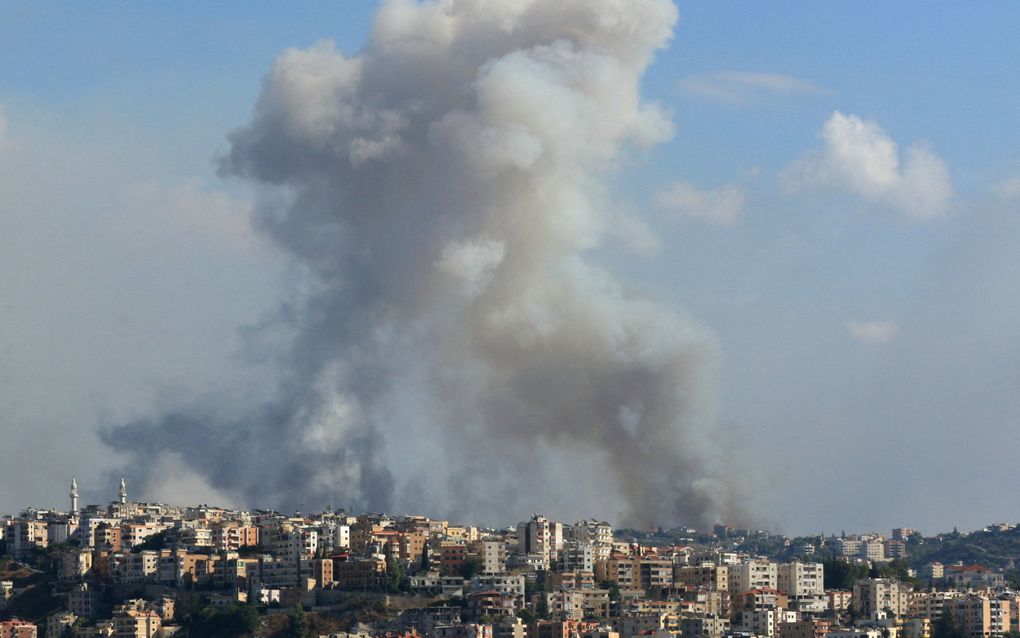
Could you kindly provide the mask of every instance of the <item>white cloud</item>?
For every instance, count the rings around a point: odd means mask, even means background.
[[[501,264],[505,256],[506,247],[504,242],[485,238],[478,238],[472,240],[451,242],[444,246],[437,266],[440,271],[458,281],[464,293],[470,296],[481,294],[487,288],[493,277],[495,269]]]
[[[1020,176],[1014,176],[1003,180],[996,184],[994,188],[994,193],[1001,198],[1007,200],[1013,200],[1020,199]]]
[[[713,189],[701,190],[689,182],[680,180],[673,183],[666,189],[657,194],[655,201],[657,206],[683,216],[725,226],[733,226],[745,206],[745,195],[743,189],[734,185],[725,185]]]
[[[687,76],[679,81],[680,88],[687,93],[714,101],[738,106],[742,106],[772,95],[782,95],[787,96],[819,93],[825,91],[821,87],[808,81],[781,74],[760,72],[719,72]]]
[[[883,344],[889,342],[896,337],[899,331],[899,327],[897,323],[887,320],[865,321],[854,321],[852,320],[847,322],[846,327],[851,337],[858,342],[866,344]]]
[[[837,111],[825,123],[822,130],[823,147],[809,153],[788,167],[782,175],[782,181],[790,190],[837,190],[897,209],[916,219],[927,219],[944,214],[952,194],[951,180],[945,162],[924,145],[914,143],[906,152],[902,163],[896,144],[875,121],[844,114]]]
[[[254,249],[259,241],[250,224],[251,203],[236,199],[223,192],[206,188],[199,179],[189,179],[173,186],[166,186],[153,182],[137,184],[125,188],[121,196],[121,212],[119,221],[135,231],[158,235],[162,239],[175,241],[192,237],[211,242],[222,248],[246,250]]]

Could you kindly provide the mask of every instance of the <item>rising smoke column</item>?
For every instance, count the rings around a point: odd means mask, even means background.
[[[170,450],[213,485],[255,504],[338,503],[387,510],[404,482],[407,501],[438,493],[465,514],[499,516],[506,498],[541,504],[543,490],[592,501],[590,477],[600,477],[612,491],[602,494],[629,523],[711,523],[731,508],[726,484],[709,459],[713,399],[713,339],[698,325],[650,299],[630,293],[589,258],[626,221],[613,208],[602,181],[630,148],[644,148],[669,138],[673,127],[660,109],[639,99],[639,79],[656,51],[669,41],[678,14],[669,0],[395,0],[382,5],[368,46],[349,58],[328,42],[284,52],[267,75],[251,123],[233,132],[220,172],[253,181],[277,193],[256,212],[256,224],[310,274],[313,282],[295,315],[296,335],[284,364],[278,395],[230,418],[195,407],[107,430],[104,439],[135,456],[134,472],[144,472],[148,459]],[[394,463],[412,435],[430,452],[426,463]],[[575,482],[545,471],[560,459],[583,465]]]

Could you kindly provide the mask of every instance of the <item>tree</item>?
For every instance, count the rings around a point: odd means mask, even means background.
[[[609,600],[616,601],[620,600],[621,594],[618,584],[614,581],[610,580],[604,580],[599,583],[600,588],[608,590]]]
[[[964,638],[964,634],[962,630],[956,623],[949,609],[944,609],[942,614],[936,622],[932,629],[932,638]]]
[[[394,559],[389,562],[387,566],[387,588],[390,593],[396,593],[409,591],[410,587],[410,583],[401,561]]]
[[[210,606],[206,606],[191,614],[184,624],[188,629],[188,635],[192,638],[235,638],[252,633],[261,625],[261,619],[256,609],[248,605],[233,605],[228,607],[218,609]]]
[[[288,638],[309,638],[311,635],[310,626],[310,622],[304,611],[303,607],[299,604],[294,607],[288,616],[288,627],[285,635]]]
[[[461,570],[461,576],[463,576],[465,580],[469,580],[480,571],[482,564],[481,558],[477,556],[468,556],[463,563]]]
[[[143,551],[160,551],[166,548],[169,534],[168,529],[163,531],[150,535],[141,543],[136,545],[131,549],[132,553],[139,553]]]
[[[421,555],[421,560],[420,569],[423,571],[428,571],[430,566],[429,548],[427,544],[425,544]]]
[[[867,577],[869,573],[868,567],[862,564],[852,563],[840,558],[834,558],[823,563],[824,567],[824,587],[827,589],[841,589],[845,590],[852,589],[853,585],[858,579]]]

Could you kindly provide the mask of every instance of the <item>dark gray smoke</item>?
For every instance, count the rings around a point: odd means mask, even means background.
[[[711,336],[687,319],[647,298],[629,293],[589,258],[590,251],[630,223],[613,209],[602,181],[628,150],[667,140],[673,127],[658,107],[641,101],[638,81],[656,50],[668,43],[677,14],[670,0],[394,0],[381,7],[369,44],[357,56],[345,57],[329,43],[283,53],[269,73],[249,124],[234,132],[220,170],[266,186],[287,204],[261,206],[256,224],[310,273],[313,281],[296,315],[297,330],[277,396],[232,418],[195,408],[107,430],[105,440],[134,456],[136,473],[169,452],[214,487],[251,504],[349,504],[374,509],[429,506],[504,522],[521,502],[536,507],[598,507],[631,523],[709,523],[729,513],[731,494],[711,455],[714,351]]]

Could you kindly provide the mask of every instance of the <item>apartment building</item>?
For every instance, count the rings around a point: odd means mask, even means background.
[[[869,579],[859,579],[854,585],[851,607],[858,616],[875,619],[882,612],[898,616],[905,616],[908,610],[909,594],[909,586],[904,584],[897,580],[888,578]]]
[[[800,611],[820,613],[827,609],[827,601],[824,588],[824,565],[820,563],[813,563],[794,562],[777,565],[777,589],[787,593],[792,607]]]
[[[778,589],[778,574],[777,565],[765,559],[751,559],[730,567],[728,572],[729,582],[729,591],[734,595],[754,589]]]
[[[675,567],[675,582],[693,588],[699,588],[714,591],[729,591],[729,580],[728,575],[729,567],[725,565],[718,565],[711,563],[704,563],[697,565],[684,565]]]

